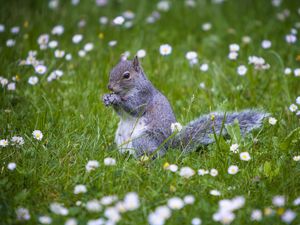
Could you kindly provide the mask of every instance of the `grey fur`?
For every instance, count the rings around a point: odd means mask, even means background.
[[[211,136],[215,133],[218,137],[222,129],[222,136],[226,136],[228,134],[225,125],[233,123],[236,118],[239,123],[241,134],[244,136],[251,131],[260,127],[263,119],[270,115],[267,113],[255,110],[248,110],[250,109],[239,112],[228,113],[218,112],[213,112],[209,114],[202,116],[186,125],[174,138],[172,145],[174,147],[180,146],[185,153],[191,151],[199,146],[211,144],[216,140]]]
[[[145,154],[149,155],[157,152],[158,155],[163,155],[169,147],[179,147],[186,151],[190,151],[196,148],[200,145],[207,145],[214,141],[210,136],[213,126],[218,136],[224,119],[224,113],[212,113],[216,116],[213,122],[211,119],[211,114],[205,115],[191,122],[185,127],[171,140],[168,139],[172,133],[171,128],[171,124],[177,122],[173,111],[166,97],[157,90],[147,78],[143,71],[137,57],[132,61],[122,59],[110,72],[109,87],[113,93],[103,95],[103,101],[106,106],[113,106],[114,110],[117,112],[121,119],[116,136],[117,141],[120,135],[121,140],[130,135],[130,145],[133,150],[136,157],[139,157]],[[266,117],[266,113],[260,112],[253,110],[245,110],[245,111],[233,113],[226,115],[225,124],[229,124],[238,119],[241,129],[243,136],[250,131],[261,126],[262,119]],[[136,132],[135,137],[131,138],[134,131],[126,131],[126,126],[134,128],[137,123],[141,126],[140,131]],[[126,73],[130,73],[130,78],[124,78]],[[224,129],[221,135],[226,135],[226,130]],[[127,134],[123,138],[123,132]]]

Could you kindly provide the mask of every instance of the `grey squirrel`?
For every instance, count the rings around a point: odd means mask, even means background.
[[[247,110],[227,114],[218,112],[205,115],[189,123],[179,131],[173,134],[171,127],[177,122],[169,102],[165,96],[157,90],[147,78],[136,55],[132,61],[122,57],[119,63],[111,70],[109,80],[108,88],[112,93],[103,95],[103,101],[106,106],[112,106],[119,116],[120,120],[116,133],[115,140],[118,147],[121,152],[129,152],[138,157],[145,155],[150,155],[155,156],[162,155],[166,152],[168,148],[180,148],[186,152],[190,151],[200,146],[209,144],[215,141],[211,134],[220,135],[221,131],[223,136],[227,134],[226,129],[222,125],[233,123],[236,118],[239,122],[242,135],[244,135],[250,131],[261,126],[263,120],[269,114],[255,110]]]

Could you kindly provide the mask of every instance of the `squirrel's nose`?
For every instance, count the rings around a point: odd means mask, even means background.
[[[113,91],[112,85],[110,84],[108,84],[107,88],[112,91]]]

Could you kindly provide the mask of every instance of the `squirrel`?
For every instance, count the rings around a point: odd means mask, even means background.
[[[128,152],[138,158],[150,155],[154,157],[161,156],[170,148],[179,148],[186,152],[192,151],[200,146],[205,146],[214,142],[213,134],[226,136],[227,132],[223,125],[231,124],[237,119],[239,123],[241,132],[243,136],[252,130],[260,127],[264,118],[270,114],[261,111],[248,109],[243,111],[230,113],[216,112],[202,116],[188,124],[180,130],[173,133],[171,127],[177,123],[176,119],[170,104],[166,97],[154,87],[145,74],[136,55],[133,60],[128,60],[123,56],[115,67],[110,71],[108,89],[112,92],[103,96],[102,99],[105,106],[112,106],[120,118],[115,137],[115,141],[120,152]]]

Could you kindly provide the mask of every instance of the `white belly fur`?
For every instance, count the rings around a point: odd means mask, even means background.
[[[121,119],[118,125],[118,127],[115,138],[115,141],[121,153],[129,152],[130,154],[134,154],[134,150],[132,145],[132,141],[142,135],[142,133],[147,129],[146,125],[145,120],[143,117],[139,118],[136,118],[128,115],[124,115]]]

